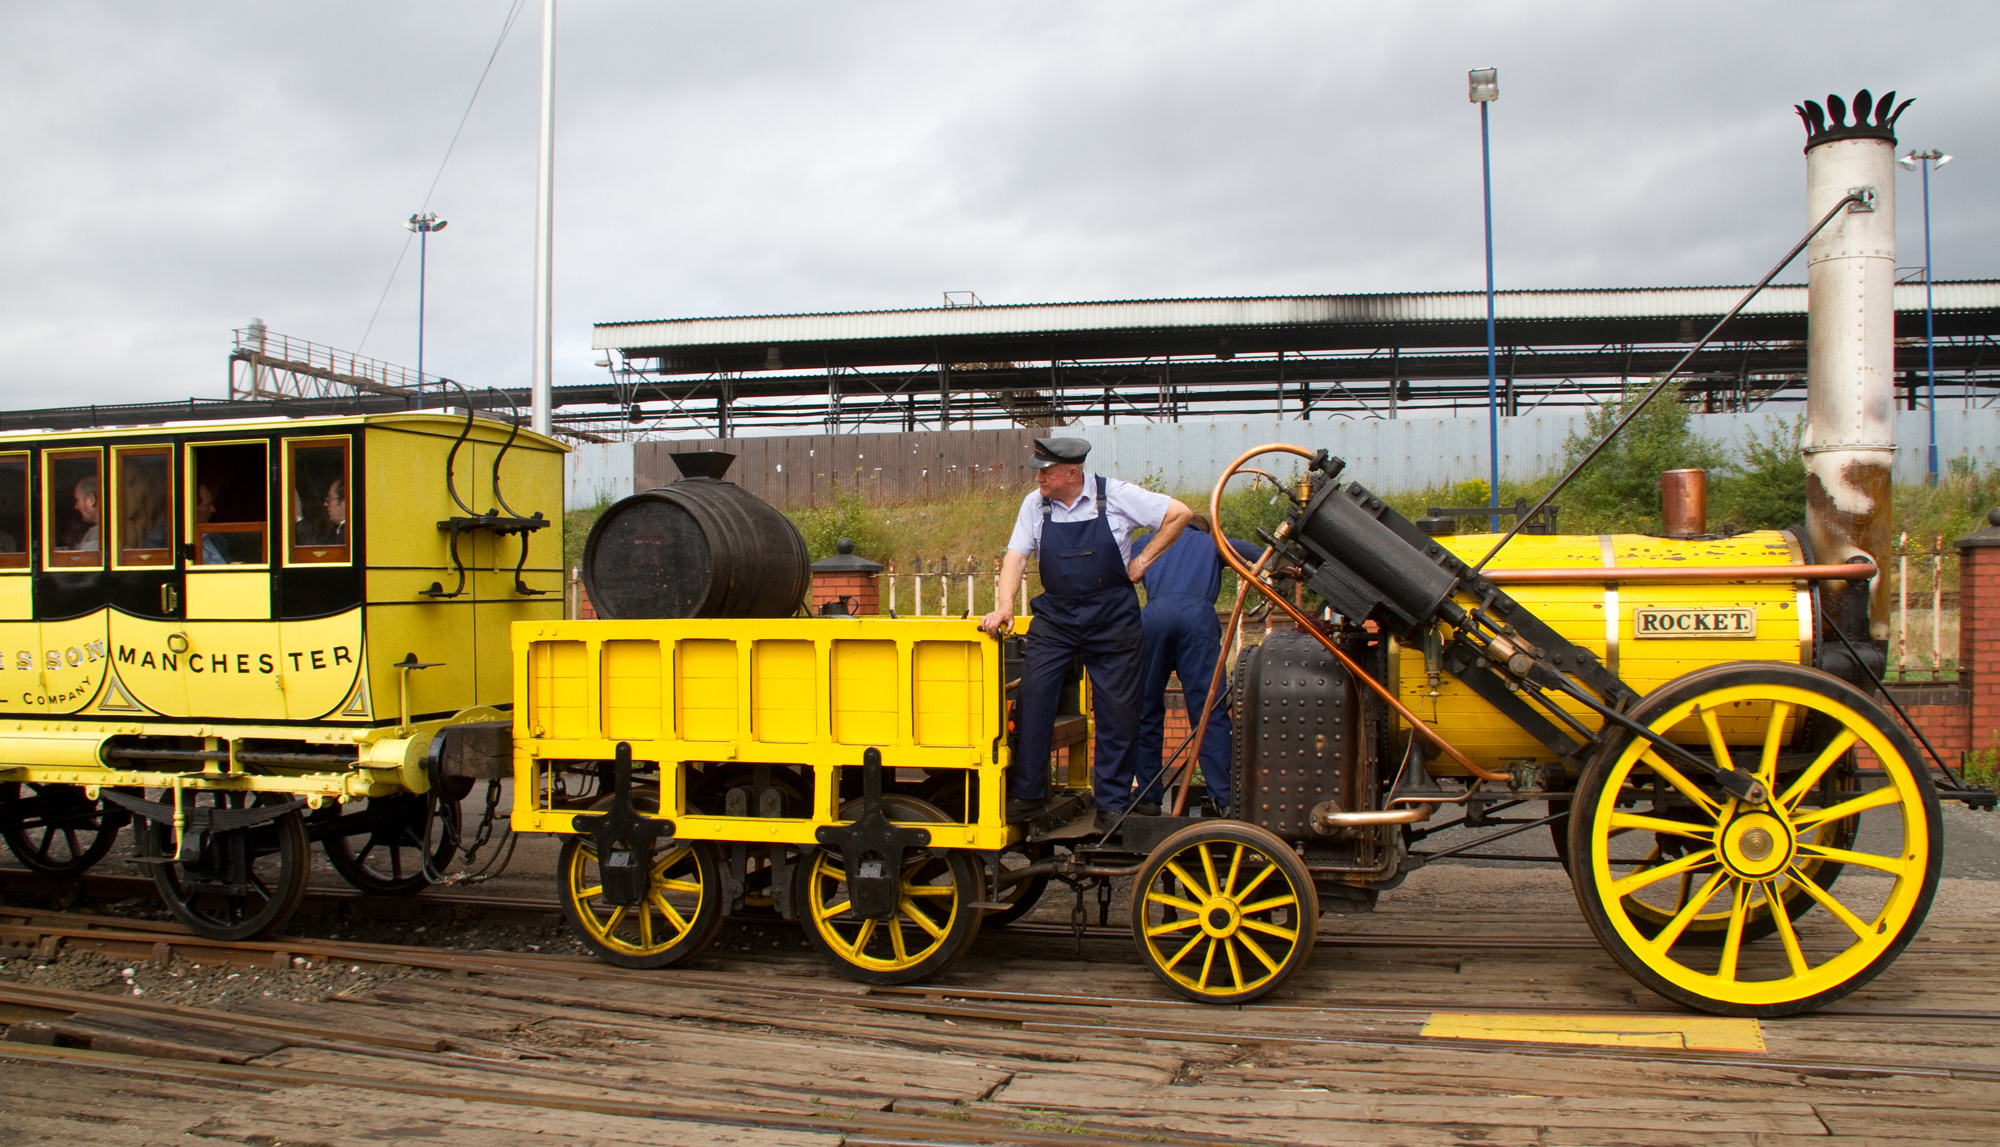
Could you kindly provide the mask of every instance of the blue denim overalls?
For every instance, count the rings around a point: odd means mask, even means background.
[[[1133,750],[1140,709],[1141,610],[1122,555],[1108,523],[1106,477],[1096,476],[1096,515],[1082,522],[1058,523],[1051,520],[1053,504],[1043,498],[1039,566],[1044,592],[1033,599],[1019,691],[1018,746],[1010,772],[1009,796],[1032,801],[1047,796],[1050,746],[1061,686],[1073,657],[1080,654],[1090,678],[1096,727],[1093,784],[1098,809],[1115,814],[1132,801]]]

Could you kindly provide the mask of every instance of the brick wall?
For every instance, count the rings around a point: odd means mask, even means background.
[[[813,575],[812,592],[812,609],[817,614],[822,605],[846,597],[856,598],[849,605],[849,612],[855,615],[873,616],[879,613],[879,592],[876,575],[856,572],[817,572]]]

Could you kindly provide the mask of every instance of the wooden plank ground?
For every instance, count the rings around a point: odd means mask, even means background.
[[[306,1143],[342,1147],[402,1139],[478,1147],[508,1142],[752,1144],[1215,1142],[1334,1144],[1734,1144],[1991,1143],[2000,1120],[2000,992],[1989,973],[2000,947],[2000,923],[1977,911],[1941,912],[1889,973],[1825,1013],[1761,1024],[1766,1053],[1707,1053],[1438,1039],[1421,1034],[1432,1010],[1574,1009],[1578,1014],[1681,1014],[1641,989],[1601,952],[1551,888],[1528,896],[1385,899],[1375,915],[1324,918],[1321,949],[1281,995],[1251,1008],[1200,1008],[1167,994],[1116,936],[1090,939],[1078,958],[1068,936],[986,934],[962,963],[926,991],[863,992],[788,943],[761,954],[706,955],[685,969],[615,980],[582,977],[562,958],[504,974],[402,979],[314,1004],[249,1001],[241,1006],[273,1019],[321,1017],[329,1032],[397,1034],[397,1041],[279,1039],[278,1051],[239,1037],[222,1064],[0,1043],[0,1143]],[[196,1017],[144,1029],[165,1047],[201,1037]],[[1413,936],[1442,946],[1366,946],[1367,939]],[[1051,992],[1073,997],[1058,1004],[1016,998]]]

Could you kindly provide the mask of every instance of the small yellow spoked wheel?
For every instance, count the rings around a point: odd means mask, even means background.
[[[1319,909],[1315,887],[1302,861],[1285,841],[1261,828],[1237,821],[1183,828],[1159,844],[1143,864],[1134,883],[1132,932],[1147,966],[1172,990],[1196,1002],[1231,1004],[1252,1001],[1276,989],[1309,958],[1315,941]]]
[[[1842,680],[1814,670],[1770,663],[1732,663],[1703,669],[1669,683],[1636,706],[1632,718],[1703,759],[1754,774],[1771,795],[1765,804],[1749,805],[1729,795],[1702,769],[1631,735],[1614,735],[1585,772],[1575,796],[1570,847],[1573,884],[1586,920],[1602,944],[1634,977],[1668,999],[1717,1014],[1766,1017],[1811,1011],[1860,987],[1890,964],[1919,929],[1934,893],[1941,865],[1942,835],[1937,796],[1912,740],[1870,698]],[[1832,879],[1845,870],[1838,895]]]
[[[660,841],[650,857],[644,903],[638,905],[614,904],[605,898],[601,860],[596,845],[589,836],[573,835],[565,840],[557,863],[562,909],[579,940],[599,958],[618,967],[645,969],[673,967],[697,955],[714,937],[723,922],[720,866],[713,845],[705,841]]]
[[[842,853],[836,849],[818,849],[799,867],[797,905],[807,939],[838,970],[857,981],[884,985],[909,983],[939,975],[962,955],[977,934],[983,910],[971,906],[984,899],[983,870],[964,849],[910,849],[904,855],[897,909],[888,921],[859,916],[852,909]],[[898,823],[945,823],[949,818],[934,806],[904,795],[883,796],[884,815]],[[857,799],[842,808],[843,820],[858,818],[863,806]]]

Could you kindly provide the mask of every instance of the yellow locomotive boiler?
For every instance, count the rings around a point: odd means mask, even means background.
[[[448,859],[464,788],[483,770],[478,737],[461,737],[453,754],[439,732],[503,728],[511,691],[506,625],[562,615],[560,530],[548,530],[560,506],[563,445],[469,410],[164,425],[0,436],[0,835],[24,865],[52,876],[75,876],[102,858],[123,826],[136,823],[135,852],[178,917],[200,934],[240,940],[280,927],[304,895],[312,841],[354,885],[369,891],[404,894],[425,886],[427,868]]]

